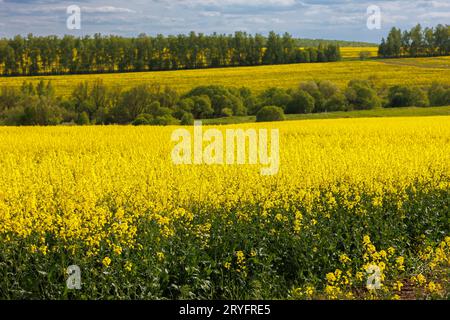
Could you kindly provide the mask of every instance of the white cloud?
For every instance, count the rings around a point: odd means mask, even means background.
[[[427,20],[430,19],[449,19],[450,22],[450,11],[448,12],[432,12],[423,14],[418,17],[421,19]]]
[[[202,11],[204,12],[200,12],[199,15],[203,17],[216,17],[221,16],[221,12],[215,11]]]
[[[178,0],[184,4],[194,6],[290,6],[294,5],[299,2],[295,0]]]
[[[81,7],[82,12],[91,13],[135,13],[136,11],[131,9],[118,7],[110,6],[90,7],[82,6],[84,7]]]

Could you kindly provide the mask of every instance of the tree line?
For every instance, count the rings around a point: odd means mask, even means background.
[[[431,56],[442,56],[450,54],[450,25],[439,25],[434,28],[424,28],[419,24],[409,30],[402,30],[398,28],[392,28],[387,38],[388,39],[383,38],[379,47],[379,51],[378,53],[380,57],[399,57],[406,56],[410,57]]]
[[[41,81],[36,85],[25,81],[19,89],[3,86],[0,92],[0,124],[7,125],[114,124],[155,125],[192,124],[195,119],[203,119],[235,116],[254,115],[265,121],[282,119],[284,114],[314,113],[371,109],[385,107],[399,107],[416,106],[421,107],[450,105],[450,85],[446,84],[434,83],[428,88],[399,85],[390,87],[382,86],[375,86],[375,80],[351,80],[343,90],[330,81],[310,81],[300,83],[298,87],[289,89],[273,87],[256,94],[246,87],[237,88],[213,85],[196,87],[181,95],[175,90],[168,86],[142,84],[124,91],[117,87],[109,88],[99,79],[90,84],[86,82],[80,83],[76,86],[70,96],[64,98],[56,96],[52,83]]]
[[[167,36],[161,35],[154,37],[142,34],[135,38],[128,38],[117,36],[103,36],[99,34],[79,38],[67,35],[61,38],[55,36],[37,37],[30,34],[26,37],[18,35],[11,39],[0,39],[0,74],[9,76],[14,75],[64,74],[116,72],[191,69],[214,67],[245,66],[298,63],[338,61],[341,57],[339,45],[319,43],[317,47],[302,48],[296,45],[296,40],[288,33],[281,35],[271,31],[267,38],[259,34],[253,35],[242,32],[237,32],[233,35],[218,34],[206,35],[199,33],[192,32],[188,35]]]

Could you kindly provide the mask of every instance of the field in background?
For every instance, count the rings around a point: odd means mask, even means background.
[[[102,79],[106,85],[112,87],[117,86],[125,89],[144,83],[157,83],[171,86],[183,93],[196,86],[213,84],[238,87],[246,86],[258,92],[270,87],[292,88],[298,85],[300,81],[315,80],[330,80],[343,87],[352,79],[366,79],[372,76],[379,85],[385,84],[389,85],[408,84],[425,86],[435,81],[450,83],[450,57],[435,57],[431,58],[417,58],[358,61],[345,61],[333,63],[320,63],[229,68],[136,73],[79,75],[36,77],[18,77],[12,78],[0,77],[0,86],[4,85],[16,87],[20,86],[24,80],[31,81],[35,83],[42,79],[51,80],[56,89],[58,94],[66,96],[70,94],[76,84],[85,81],[93,81],[97,79]]]
[[[341,47],[341,55],[344,60],[356,60],[360,59],[360,53],[363,52],[369,52],[371,58],[376,58],[378,54],[378,47]]]

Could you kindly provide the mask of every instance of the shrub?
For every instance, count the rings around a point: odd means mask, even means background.
[[[233,116],[233,110],[229,108],[223,108],[221,112],[221,116],[225,117],[229,117]]]
[[[194,118],[192,114],[187,112],[185,112],[181,118],[181,125],[193,125],[194,123]]]
[[[173,115],[178,119],[181,119],[184,115],[186,113],[192,113],[194,106],[194,101],[190,98],[186,98],[179,100],[174,109]]]
[[[211,101],[209,97],[205,95],[201,95],[203,96],[196,96],[192,98],[194,105],[193,110],[193,114],[196,119],[202,119],[207,118],[212,116],[214,112],[214,109],[212,108]]]
[[[28,125],[56,125],[61,123],[63,119],[63,114],[65,110],[60,107],[55,100],[49,97],[43,97],[36,98],[38,97],[30,97],[24,101],[24,109],[22,118],[19,124]]]
[[[150,125],[153,119],[152,115],[148,114],[139,114],[132,123],[132,125],[136,126],[145,125]]]
[[[372,87],[368,81],[357,80],[349,81],[348,89],[345,91],[345,95],[350,105],[350,109],[363,110],[378,108],[382,107],[381,99],[379,98],[377,93]]]
[[[286,113],[291,114],[307,113],[311,113],[314,109],[315,105],[315,100],[308,92],[301,90],[296,90],[292,95],[292,99],[287,106],[286,111]]]
[[[330,97],[327,101],[325,105],[325,110],[328,111],[346,111],[348,106],[348,103],[346,97],[341,93],[337,93]]]
[[[314,98],[314,109],[309,112],[315,111],[313,112],[322,112],[324,111],[325,99],[324,95],[321,90],[319,86],[320,82],[311,81],[307,81],[309,82],[304,82],[300,84],[300,89],[307,92],[310,95]],[[326,84],[322,85],[324,92],[328,92],[331,88]]]
[[[264,106],[276,106],[281,108],[285,111],[288,104],[291,100],[291,96],[286,92],[286,90],[280,88],[272,87],[262,92],[259,96],[259,107],[261,108]],[[258,111],[257,109],[256,112]]]
[[[443,106],[450,105],[450,88],[448,87],[443,87],[445,86],[439,83],[435,82],[431,85],[431,86],[428,91],[428,94],[430,105],[435,106]]]
[[[195,118],[203,118],[210,117],[213,115],[220,116],[223,108],[229,108],[233,110],[233,114],[238,115],[246,115],[246,109],[242,100],[241,93],[245,95],[245,91],[241,91],[237,89],[232,88],[228,88],[221,86],[211,85],[213,86],[200,86],[193,89],[184,97],[195,99],[195,97],[208,97],[210,102],[210,107],[212,108],[212,112],[202,112],[198,113],[195,109],[194,114]]]
[[[79,115],[79,116],[77,120],[77,124],[80,125],[89,125],[90,123],[89,116],[85,111],[83,112]]]
[[[151,125],[162,126],[173,125],[177,124],[177,120],[173,117],[169,115],[164,115],[166,116],[158,116],[151,120],[150,123]]]
[[[264,122],[283,121],[285,118],[284,113],[282,108],[275,106],[268,106],[261,108],[258,112],[256,116],[256,121],[259,122]]]
[[[397,85],[389,89],[388,98],[388,103],[390,107],[400,107],[417,106],[421,107],[429,105],[428,99],[423,91],[419,88],[415,87],[415,88],[407,86],[403,86]]]
[[[364,60],[362,61],[370,59],[372,54],[371,53],[370,51],[361,51],[359,54],[359,56],[360,60]]]
[[[339,92],[339,89],[336,84],[328,80],[323,80],[325,81],[319,81],[317,85],[320,92],[325,99],[328,99]]]

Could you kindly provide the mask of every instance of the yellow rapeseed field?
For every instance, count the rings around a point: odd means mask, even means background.
[[[362,52],[366,52],[370,53],[370,57],[377,57],[378,53],[378,47],[374,46],[376,47],[341,47],[341,55],[343,59],[359,59],[360,57],[360,53]]]
[[[280,170],[276,176],[261,176],[258,165],[174,165],[171,160],[171,134],[176,127],[0,127],[0,228],[2,276],[0,294],[2,298],[32,297],[49,298],[278,298],[402,298],[402,286],[413,287],[418,296],[443,298],[448,294],[447,272],[449,263],[450,117],[428,117],[424,118],[407,118],[315,120],[223,126],[219,128],[276,128],[280,130]],[[65,269],[72,264],[80,266],[82,273],[82,291],[65,290]],[[373,265],[381,270],[381,289],[366,290],[367,267]]]
[[[25,80],[35,84],[42,79],[51,80],[56,90],[57,95],[69,96],[77,84],[85,81],[92,82],[97,79],[101,79],[109,87],[120,87],[124,89],[130,88],[143,83],[157,83],[163,85],[168,85],[183,93],[197,86],[214,84],[227,86],[248,87],[256,92],[259,92],[270,87],[293,88],[303,81],[318,80],[329,80],[344,88],[350,80],[373,78],[378,85],[391,85],[406,84],[424,86],[428,86],[434,81],[445,83],[450,83],[450,57],[434,57],[432,58],[391,59],[363,61],[344,61],[332,63],[305,63],[301,64],[227,68],[133,73],[53,76],[23,77],[0,77],[0,87],[4,85],[18,88]],[[360,54],[353,51],[346,52],[342,53],[351,55]]]

